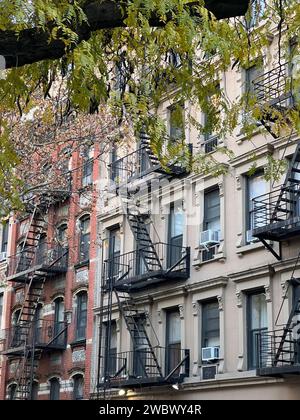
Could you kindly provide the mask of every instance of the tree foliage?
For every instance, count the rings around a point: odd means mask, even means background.
[[[5,181],[1,187],[0,195],[10,200],[16,200],[16,186],[20,181],[13,174],[19,162],[19,153],[15,151],[7,120],[7,114],[17,113],[21,116],[35,106],[37,94],[47,102],[54,99],[52,85],[63,80],[67,99],[61,102],[62,114],[70,108],[78,114],[95,113],[106,103],[110,108],[110,112],[119,124],[130,119],[137,132],[146,127],[150,134],[153,148],[160,152],[162,140],[167,136],[166,126],[159,116],[159,105],[166,99],[173,103],[188,103],[206,113],[208,117],[204,126],[191,115],[186,113],[186,123],[194,126],[202,134],[212,129],[223,138],[240,124],[241,114],[253,115],[254,120],[259,119],[261,110],[256,106],[256,98],[246,93],[229,102],[225,89],[219,89],[219,83],[223,74],[228,68],[247,68],[258,58],[264,55],[272,34],[277,33],[279,52],[276,57],[267,57],[271,68],[278,62],[290,59],[298,54],[298,46],[291,51],[290,39],[299,39],[300,23],[300,6],[297,0],[272,0],[267,2],[254,0],[245,17],[217,20],[204,6],[204,1],[172,0],[133,0],[113,2],[109,1],[65,0],[44,0],[18,1],[0,0],[0,55],[6,34],[9,41],[12,33],[19,35],[30,32],[47,38],[48,45],[56,45],[59,54],[64,53],[58,58],[42,59],[31,64],[12,68],[3,72],[0,82],[1,149],[0,164],[0,178],[13,180],[9,186]],[[294,128],[300,130],[299,109],[290,110],[289,118],[281,119],[278,114],[278,130],[285,129],[286,121],[292,121]],[[99,23],[100,15],[96,13],[95,6],[110,7],[109,14],[114,12],[114,25],[107,21],[104,29]],[[209,162],[204,164],[204,156],[195,156],[195,163],[207,171],[213,170]],[[248,121],[244,127],[244,132],[250,136],[257,127]],[[15,66],[22,57],[21,53],[12,57]],[[299,87],[299,75],[294,76],[294,89]],[[253,16],[257,19],[254,25],[248,25]]]

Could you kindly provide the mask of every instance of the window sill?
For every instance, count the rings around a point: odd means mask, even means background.
[[[82,339],[76,339],[70,343],[70,347],[73,349],[75,347],[80,347],[84,346],[85,348],[86,344],[86,338]]]
[[[90,260],[88,259],[83,261],[82,261],[75,264],[74,265],[74,269],[77,269],[85,266],[89,267],[90,263]]]
[[[241,246],[236,249],[236,254],[240,255],[238,256],[243,256],[243,254],[249,252],[265,248],[263,244],[260,241],[252,243],[246,244],[245,244]],[[272,242],[269,242],[270,245],[272,245]]]
[[[215,255],[214,256],[214,257],[208,260],[204,261],[200,258],[195,259],[193,263],[192,262],[192,266],[196,268],[196,269],[199,268],[204,265],[207,264],[215,262],[224,262],[225,260],[225,256],[224,252],[222,252]]]

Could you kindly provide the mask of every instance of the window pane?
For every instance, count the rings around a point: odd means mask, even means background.
[[[249,229],[253,229],[254,225],[253,200],[252,202],[252,200],[268,192],[268,185],[263,175],[257,175],[248,178],[248,212],[248,219],[247,228]],[[259,226],[258,221],[256,224],[255,222],[255,227]],[[257,203],[256,205],[256,211],[257,209]]]
[[[83,393],[84,383],[83,376],[79,375],[76,375],[74,378],[74,398],[75,400],[79,400],[83,399]]]
[[[87,293],[81,293],[77,295],[77,319],[76,338],[79,339],[85,339],[86,334],[87,316]]]
[[[210,191],[205,193],[204,200],[204,230],[206,230],[210,229],[214,231],[219,231],[220,229],[220,202],[219,189],[214,189],[216,190]]]
[[[252,329],[256,329],[267,328],[267,303],[265,297],[266,296],[262,293],[258,294],[251,297],[251,327]]]
[[[176,140],[182,139],[184,136],[184,110],[182,105],[178,104],[169,109],[169,134],[171,138],[171,139]]]
[[[167,313],[167,338],[168,344],[176,343],[181,342],[181,323],[180,316],[178,311],[173,311],[175,312],[171,312]]]
[[[171,221],[171,238],[178,236],[183,234],[183,220],[184,216],[183,212],[182,207],[181,205],[177,205],[175,204],[171,209],[171,215],[170,213]]]
[[[2,230],[2,235],[1,248],[1,252],[7,252],[8,238],[9,227],[9,223],[7,222],[3,225]]]
[[[202,347],[219,346],[220,344],[220,340],[219,317],[219,309],[217,300],[211,302],[203,303],[202,308]]]
[[[60,398],[60,384],[58,379],[53,379],[51,380],[50,381],[50,400],[59,400]]]

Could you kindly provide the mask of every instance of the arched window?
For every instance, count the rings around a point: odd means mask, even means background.
[[[36,381],[34,381],[32,385],[32,390],[31,399],[34,400],[38,400],[39,383]]]
[[[84,148],[83,155],[83,161],[82,182],[82,186],[84,187],[89,185],[92,184],[93,164],[93,160],[94,148],[91,146]]]
[[[65,327],[64,318],[64,301],[62,297],[59,297],[54,300],[54,337],[61,333]],[[55,341],[56,344],[62,344],[63,346],[65,339],[65,335],[64,333],[60,334]]]
[[[17,388],[17,384],[11,384],[10,386],[9,384],[8,391],[8,399],[11,400],[15,400],[16,398]]]
[[[76,324],[76,340],[84,340],[86,337],[87,314],[87,292],[85,291],[81,291],[83,292],[79,292],[76,296],[77,300],[77,305]]]
[[[90,239],[90,219],[89,215],[85,215],[87,216],[83,216],[80,220],[80,226],[79,251],[79,261],[81,262],[86,261],[89,259]]]
[[[47,238],[46,234],[42,234],[38,243],[38,246],[36,252],[36,262],[38,265],[42,264],[46,262],[47,252]]]
[[[11,346],[13,347],[17,347],[22,345],[22,339],[21,341],[22,336],[21,331],[21,327],[18,322],[20,317],[21,309],[18,309],[14,311],[11,318],[12,331],[11,338]]]
[[[78,374],[73,377],[73,399],[75,400],[79,400],[83,399],[84,387],[84,380],[83,375]]]
[[[53,378],[49,381],[50,383],[50,400],[59,400],[60,398],[60,382],[58,378]]]

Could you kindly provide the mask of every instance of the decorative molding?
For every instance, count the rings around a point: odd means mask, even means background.
[[[241,291],[237,291],[236,293],[237,303],[237,307],[242,308],[243,304],[242,299],[243,295],[242,297],[242,293]]]
[[[179,304],[178,307],[181,321],[182,319],[183,321],[185,313],[184,314],[185,310],[184,312],[184,306],[183,304]]]
[[[219,311],[223,311],[224,307],[224,300],[223,295],[218,295],[217,298],[219,307]]]
[[[199,302],[197,301],[193,301],[192,304],[192,312],[193,316],[196,316],[194,317],[198,316],[200,308]]]
[[[266,277],[266,276],[270,277],[274,274],[274,270],[272,266],[268,264],[266,265],[260,266],[245,270],[241,272],[237,272],[229,274],[229,276],[233,282],[238,283],[252,279],[257,278]]]
[[[266,302],[272,302],[271,292],[271,288],[270,283],[269,285],[265,285],[264,287],[265,293]]]
[[[241,190],[242,188],[242,175],[237,175],[236,178],[236,188],[237,190]]]
[[[220,197],[224,197],[224,180],[222,180],[218,182],[219,191],[219,195]]]
[[[157,311],[158,324],[162,324],[162,316],[161,309]]]
[[[288,280],[283,281],[285,282],[281,282],[282,296],[283,299],[287,299],[288,298],[287,293],[289,282]]]

